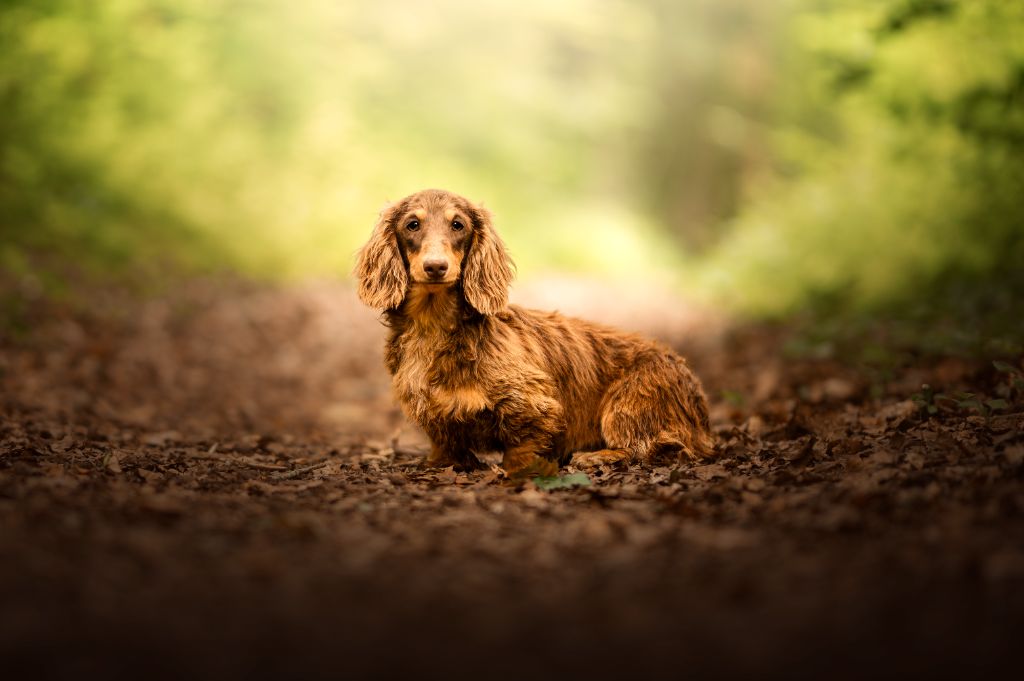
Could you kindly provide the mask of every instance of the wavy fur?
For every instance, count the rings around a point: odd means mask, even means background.
[[[408,275],[393,230],[393,220],[401,204],[391,204],[382,209],[370,239],[359,252],[355,273],[358,284],[357,293],[361,300],[370,307],[381,311],[397,308],[405,298],[408,285]]]
[[[646,461],[663,452],[694,460],[712,454],[713,444],[706,401],[700,383],[681,356],[656,342],[585,321],[506,304],[514,270],[505,248],[495,231],[490,213],[461,197],[434,189],[411,195],[382,215],[356,269],[361,299],[385,312],[389,331],[385,363],[392,376],[395,394],[406,414],[423,428],[434,444],[427,463],[471,468],[479,465],[477,453],[501,450],[506,471],[532,470],[547,461],[587,466],[625,459]],[[420,263],[428,251],[432,259],[445,254],[448,277],[443,283],[429,278]]]
[[[481,207],[475,207],[473,217],[475,228],[473,244],[465,260],[465,272],[462,284],[466,300],[473,307],[482,314],[496,314],[507,306],[509,288],[514,277],[513,264],[503,242],[494,230],[491,212]]]

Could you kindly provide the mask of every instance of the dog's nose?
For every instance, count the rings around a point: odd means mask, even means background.
[[[444,277],[448,270],[448,264],[446,260],[442,260],[428,260],[423,263],[423,268],[428,277],[435,279],[440,279]]]

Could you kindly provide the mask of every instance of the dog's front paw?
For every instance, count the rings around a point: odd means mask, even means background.
[[[629,458],[629,454],[626,450],[618,449],[605,449],[591,452],[578,452],[574,454],[571,459],[571,464],[576,467],[582,469],[589,469],[596,468],[600,466],[625,461]]]
[[[530,449],[520,448],[513,448],[504,452],[501,467],[510,479],[522,479],[539,476],[544,477],[558,475],[559,465],[557,461],[540,456]]]

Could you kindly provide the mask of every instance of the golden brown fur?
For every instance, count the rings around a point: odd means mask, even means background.
[[[578,466],[629,458],[644,461],[663,451],[693,458],[708,456],[712,446],[706,401],[699,382],[679,355],[652,341],[577,319],[506,304],[513,275],[512,263],[493,226],[490,212],[459,196],[440,190],[425,190],[384,208],[369,242],[361,250],[355,272],[362,301],[385,313],[390,332],[386,349],[386,366],[392,375],[395,394],[407,415],[425,430],[433,444],[428,464],[476,467],[478,452],[503,451],[502,466],[509,472],[535,465],[538,457],[565,463],[571,455]]]

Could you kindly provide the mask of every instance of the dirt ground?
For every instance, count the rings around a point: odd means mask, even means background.
[[[881,371],[818,355],[793,357],[785,330],[735,327],[680,305],[669,296],[565,280],[522,287],[520,300],[576,312],[658,336],[689,357],[711,397],[720,456],[707,464],[611,467],[590,473],[590,485],[551,490],[503,479],[498,470],[466,474],[420,467],[425,441],[395,408],[381,360],[383,328],[342,284],[320,283],[279,287],[195,280],[164,296],[141,300],[109,290],[90,292],[88,306],[45,302],[26,292],[15,327],[0,342],[0,657],[6,678],[326,678],[754,676],[795,678],[976,675],[1018,665],[1024,614],[1024,400],[1020,357],[1001,364],[952,358],[905,359]]]

